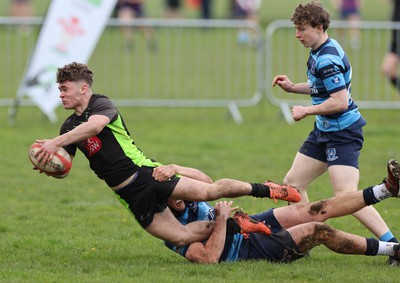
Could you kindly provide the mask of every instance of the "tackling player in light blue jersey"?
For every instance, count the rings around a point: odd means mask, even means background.
[[[398,161],[392,159],[387,162],[387,174],[382,183],[367,188],[362,191],[350,192],[329,199],[307,204],[286,206],[268,210],[249,216],[241,212],[237,213],[232,217],[236,221],[241,218],[239,222],[243,223],[252,219],[260,224],[265,223],[270,229],[269,233],[261,233],[261,230],[250,232],[245,236],[237,231],[230,230],[228,225],[231,213],[239,208],[232,206],[232,201],[225,201],[217,202],[214,208],[208,202],[186,202],[169,198],[168,205],[175,216],[182,225],[187,225],[203,221],[214,221],[214,228],[212,233],[205,241],[195,242],[185,246],[177,246],[172,243],[165,242],[167,247],[189,260],[200,263],[215,263],[223,261],[232,262],[242,260],[263,260],[279,263],[289,263],[301,258],[316,246],[324,245],[334,252],[345,254],[355,254],[372,256],[383,255],[389,255],[397,261],[400,257],[400,245],[396,243],[390,243],[371,238],[366,238],[349,233],[345,233],[322,222],[333,217],[344,216],[368,206],[375,204],[389,197],[399,197],[400,167]],[[170,171],[176,170],[176,165],[164,165],[164,169]],[[182,171],[191,176],[195,176],[191,172],[192,168],[185,167]],[[201,176],[207,176],[197,170],[196,175]]]
[[[308,82],[294,83],[285,75],[278,75],[273,78],[272,85],[281,87],[284,91],[295,94],[310,95],[313,104],[309,106],[296,105],[292,109],[292,116],[295,121],[299,121],[308,116],[313,115],[317,118],[314,127],[297,153],[291,168],[284,178],[284,183],[296,187],[302,194],[302,202],[309,202],[306,190],[309,184],[319,176],[328,171],[335,195],[357,190],[359,179],[358,159],[364,140],[362,126],[367,125],[351,95],[351,85],[352,69],[348,58],[339,43],[328,36],[327,30],[330,23],[330,16],[318,0],[297,5],[291,18],[295,28],[295,36],[303,46],[310,49],[310,55],[307,64],[307,70]],[[353,214],[360,221],[374,234],[383,241],[398,242],[380,215],[373,207],[367,207]]]

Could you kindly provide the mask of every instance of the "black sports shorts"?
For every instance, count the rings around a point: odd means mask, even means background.
[[[132,212],[136,219],[143,228],[147,228],[151,223],[155,213],[164,211],[167,206],[166,201],[171,195],[179,180],[179,177],[173,176],[168,181],[160,182],[155,180],[152,175],[153,167],[143,166],[139,168],[137,177],[130,183],[126,186],[115,191],[115,193],[119,196],[122,203]]]

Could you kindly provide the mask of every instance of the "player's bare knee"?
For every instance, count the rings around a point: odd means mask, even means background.
[[[326,224],[322,222],[309,222],[311,223],[303,224],[302,228],[304,235],[301,240],[298,244],[299,249],[303,252],[306,252],[319,245],[324,244],[328,241],[334,237],[336,230]]]
[[[319,243],[323,243],[331,239],[335,236],[336,230],[330,226],[322,222],[313,222],[312,224],[314,225],[313,238],[317,240]]]
[[[283,184],[290,185],[291,185],[292,180],[291,179],[288,175],[286,175],[283,180]]]
[[[179,237],[178,235],[178,237],[169,241],[170,242],[174,245],[178,247],[182,247],[187,245],[191,243],[188,243],[187,239],[183,238],[185,237]]]
[[[182,226],[184,230],[179,233],[176,233],[176,235],[174,239],[170,241],[170,242],[176,246],[181,247],[189,245],[193,243],[194,242],[193,235],[193,231],[186,226]],[[209,222],[205,224],[204,229],[210,231],[211,234],[211,232],[214,226],[212,223],[213,222]]]
[[[170,242],[176,246],[180,247],[185,246],[191,243],[190,241],[191,241],[190,237],[191,235],[190,230],[185,226],[183,226],[179,233],[176,233],[174,239],[170,240]]]
[[[302,185],[300,184],[293,178],[289,175],[286,175],[283,180],[283,184],[292,186],[294,187],[301,192],[304,190]]]

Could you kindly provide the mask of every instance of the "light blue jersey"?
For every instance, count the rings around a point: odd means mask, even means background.
[[[307,64],[308,70],[308,84],[311,89],[311,96],[313,105],[319,105],[328,99],[331,94],[346,89],[348,98],[348,109],[342,112],[329,115],[316,115],[316,125],[319,130],[325,132],[329,132],[343,130],[358,121],[362,117],[357,106],[351,97],[351,88],[352,68],[345,52],[336,40],[330,38],[316,50],[311,50]]]
[[[215,212],[213,207],[206,202],[185,202],[185,210],[180,213],[176,216],[179,222],[184,225],[196,221],[215,221]],[[220,260],[223,261],[234,261],[238,260],[239,252],[243,240],[243,236],[238,233],[233,235],[227,235],[224,248]],[[185,256],[189,246],[178,247],[168,242],[164,242],[167,247],[183,256]]]

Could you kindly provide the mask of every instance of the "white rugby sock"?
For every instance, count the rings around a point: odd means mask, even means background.
[[[394,245],[398,245],[398,243],[392,242],[387,242],[379,241],[379,246],[378,250],[377,255],[384,255],[393,256],[394,254],[394,253],[393,249]]]
[[[392,195],[387,189],[385,184],[383,183],[378,185],[377,185],[372,188],[373,192],[375,198],[380,201],[392,196]]]

